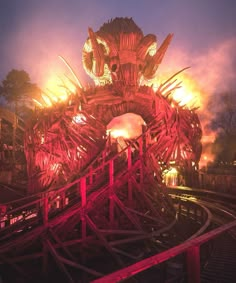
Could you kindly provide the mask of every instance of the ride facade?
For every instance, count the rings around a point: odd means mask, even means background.
[[[158,49],[155,35],[149,34],[144,36],[142,31],[130,18],[116,18],[103,25],[96,33],[89,27],[89,36],[84,46],[82,59],[85,70],[95,82],[95,87],[83,87],[77,77],[71,81],[75,91],[66,90],[68,94],[66,101],[59,101],[51,97],[45,97],[41,101],[25,131],[25,141],[24,145],[28,171],[28,200],[6,207],[6,215],[10,213],[20,217],[11,225],[4,224],[4,228],[0,234],[1,265],[10,267],[23,275],[25,281],[18,282],[34,282],[24,276],[31,269],[29,277],[55,278],[55,270],[59,269],[68,282],[75,282],[80,277],[82,282],[86,282],[141,259],[133,250],[143,252],[147,243],[151,241],[155,236],[168,230],[176,220],[176,212],[173,204],[165,189],[162,173],[174,165],[188,176],[193,176],[196,172],[201,153],[201,126],[195,110],[179,105],[171,95],[179,85],[175,78],[182,70],[165,81],[155,90],[145,83],[157,76],[157,70],[170,43],[173,35],[169,34]],[[128,114],[136,114],[142,118],[142,123],[134,136],[116,138],[108,130],[108,126],[114,118]],[[51,107],[44,107],[43,101],[48,103]]]

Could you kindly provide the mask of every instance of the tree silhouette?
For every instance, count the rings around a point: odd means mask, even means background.
[[[24,101],[30,98],[40,91],[36,84],[31,83],[29,74],[25,71],[24,70],[20,70],[12,69],[7,75],[0,85],[0,95],[5,97],[6,100],[9,105],[13,105],[14,110],[15,114],[14,118],[13,129],[12,141],[13,145],[13,160],[16,146],[16,131],[18,120],[18,115],[22,117],[26,112],[27,114],[26,108],[24,111],[25,113],[20,113],[19,110],[19,102],[24,100]],[[23,106],[25,107],[25,102]]]
[[[32,97],[32,95],[39,92],[39,89],[36,84],[31,83],[30,78],[28,73],[23,70],[17,70],[13,69],[8,73],[6,77],[2,82],[0,86],[0,95],[3,95],[6,99],[7,102],[14,105],[14,110],[16,115],[18,115],[18,106],[19,102],[28,98]]]

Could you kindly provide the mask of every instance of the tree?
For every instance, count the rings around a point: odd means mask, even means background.
[[[2,82],[0,86],[0,95],[4,96],[6,100],[10,105],[13,104],[15,115],[13,126],[13,133],[12,137],[13,143],[13,161],[15,158],[16,139],[17,117],[18,115],[21,116],[18,110],[19,110],[19,102],[33,96],[34,94],[39,92],[39,89],[36,84],[31,83],[30,78],[28,73],[23,70],[17,70],[13,69],[8,73],[6,77]]]
[[[0,95],[3,95],[6,99],[9,104],[13,104],[14,108],[15,114],[18,115],[18,108],[19,102],[28,98],[31,98],[33,94],[38,93],[39,89],[36,84],[31,83],[30,78],[28,73],[23,70],[17,70],[13,69],[8,73],[6,77],[2,82],[0,86]]]

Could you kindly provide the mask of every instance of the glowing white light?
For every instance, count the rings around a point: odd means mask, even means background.
[[[73,117],[73,122],[77,124],[84,124],[86,120],[86,117],[82,114],[81,113],[77,114],[77,115]]]
[[[127,130],[123,129],[114,129],[106,131],[111,134],[110,135],[111,137],[116,139],[116,138],[120,137],[127,138],[128,140],[129,136],[129,132],[128,134]]]
[[[175,186],[177,185],[178,181],[177,179],[178,173],[177,169],[174,167],[172,167],[170,168],[166,170],[165,169],[163,173],[164,175],[164,181],[166,185]]]

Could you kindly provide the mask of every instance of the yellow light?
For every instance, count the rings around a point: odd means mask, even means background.
[[[184,73],[181,73],[176,76],[176,82],[174,78],[172,81],[173,83],[170,82],[169,86],[165,87],[165,88],[162,94],[164,95],[168,94],[171,89],[175,86],[177,86],[177,88],[176,89],[171,91],[171,97],[181,106],[183,106],[188,108],[197,107],[201,107],[205,98],[205,94],[200,88],[200,87],[194,79]],[[157,90],[163,81],[164,83],[171,75],[167,74],[166,75],[157,77],[145,83],[146,84],[152,87],[154,91],[158,91]]]
[[[45,103],[45,105],[49,107],[52,106],[52,103],[49,97],[43,94],[41,95]]]
[[[177,174],[178,172],[176,168],[172,167],[169,171],[168,169],[168,174]]]
[[[109,134],[109,132],[111,137],[117,139],[115,138],[121,137],[129,139],[128,138],[130,137],[128,131],[124,129],[110,129],[112,130],[107,130],[108,135]]]
[[[176,168],[174,167],[170,167],[170,168],[166,170],[165,169],[163,173],[164,177],[163,175],[164,183],[167,185],[172,186],[176,186],[178,182],[178,172]]]
[[[188,105],[186,104],[193,103],[194,99],[194,95],[192,93],[188,92],[187,88],[185,87],[183,87],[183,88],[175,90],[175,91],[173,95],[174,100],[176,100],[179,104],[181,106]]]
[[[59,170],[61,166],[62,165],[58,163],[54,163],[50,165],[50,170],[55,172],[56,174],[58,170]]]
[[[200,161],[199,162],[199,168],[200,168],[204,167],[208,165],[208,163],[213,162],[214,158],[214,155],[210,152],[206,152],[202,154],[201,157]]]
[[[44,102],[44,107],[50,107],[55,103],[67,100],[69,95],[72,93],[76,93],[76,86],[71,83],[69,79],[65,78],[63,80],[59,78],[55,75],[52,75],[47,81],[43,87],[42,88],[44,91],[45,89],[44,94],[41,94],[42,97]],[[37,105],[41,106],[38,101],[34,101],[38,104]]]

